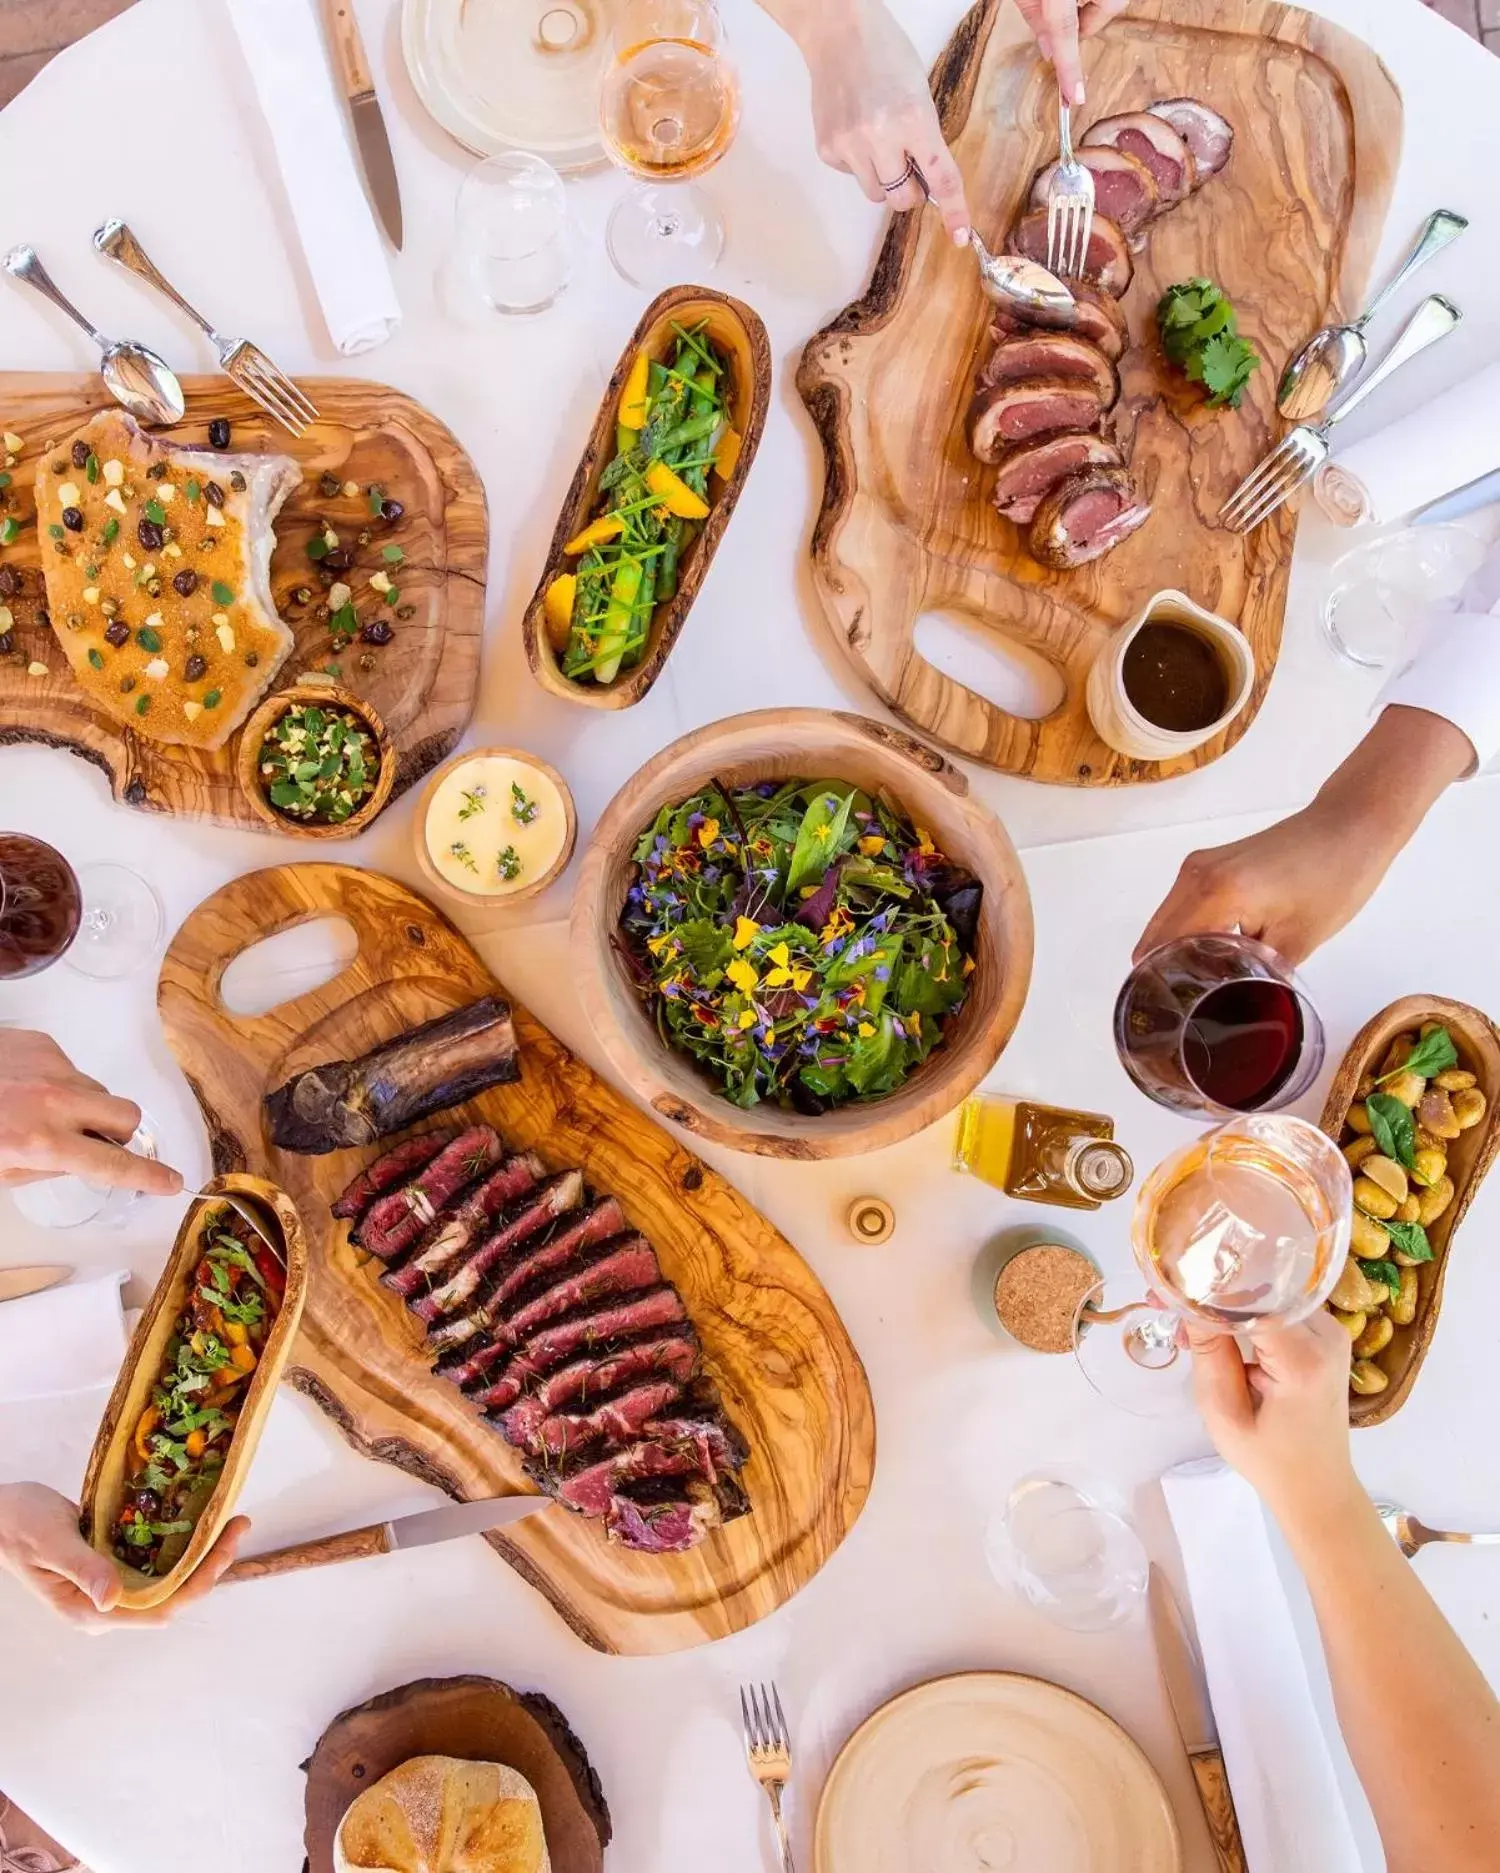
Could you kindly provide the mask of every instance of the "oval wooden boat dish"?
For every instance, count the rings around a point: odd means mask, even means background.
[[[1426,1229],[1434,1251],[1432,1261],[1417,1266],[1418,1298],[1416,1317],[1408,1327],[1397,1327],[1389,1345],[1374,1358],[1391,1380],[1384,1392],[1350,1397],[1350,1421],[1356,1428],[1385,1422],[1405,1402],[1416,1380],[1435,1331],[1452,1239],[1500,1146],[1500,1030],[1480,1009],[1441,997],[1417,995],[1396,1000],[1372,1018],[1352,1041],[1331,1087],[1319,1124],[1328,1136],[1341,1141],[1356,1088],[1363,1074],[1375,1071],[1392,1040],[1403,1031],[1419,1029],[1424,1022],[1439,1022],[1449,1030],[1458,1051],[1460,1067],[1475,1074],[1489,1105],[1481,1121],[1448,1143],[1448,1170],[1456,1189],[1450,1207]]]
[[[774,709],[727,718],[683,737],[644,766],[616,795],[599,822],[581,866],[572,912],[571,943],[577,987],[590,1023],[618,1074],[659,1114],[691,1132],[740,1150],[779,1157],[815,1159],[863,1153],[897,1142],[945,1116],[985,1077],[1015,1029],[1030,983],[1033,931],[1029,894],[1018,856],[1000,822],[972,795],[967,778],[933,749],[903,731],[856,715],[810,709]],[[665,1046],[611,941],[635,870],[631,852],[663,804],[680,802],[716,778],[730,786],[795,778],[852,782],[872,793],[884,792],[932,836],[939,849],[974,873],[984,886],[971,991],[939,1046],[898,1091],[810,1117],[763,1104],[743,1110],[724,1098],[686,1056]]]
[[[187,1582],[231,1517],[296,1335],[306,1289],[306,1246],[299,1214],[291,1199],[276,1185],[259,1176],[233,1172],[213,1180],[185,1217],[161,1278],[134,1333],[90,1454],[82,1492],[82,1527],[93,1548],[115,1561],[125,1586],[119,1605],[128,1610],[145,1610],[165,1602]],[[135,1427],[147,1405],[199,1256],[203,1224],[221,1191],[255,1199],[258,1217],[268,1212],[278,1221],[287,1275],[286,1295],[249,1388],[219,1482],[198,1520],[183,1555],[166,1574],[152,1578],[120,1564],[113,1555],[111,1530],[123,1493]]]
[[[398,762],[397,750],[383,720],[373,705],[330,677],[314,674],[272,694],[254,711],[241,732],[236,759],[236,772],[241,791],[252,812],[266,827],[292,838],[326,841],[348,839],[360,833],[377,818],[391,798]],[[373,733],[380,755],[380,767],[374,792],[350,818],[338,824],[298,821],[279,812],[268,800],[258,774],[259,753],[268,731],[290,708],[309,705],[342,708],[359,717]]]
[[[561,511],[545,565],[523,620],[523,636],[530,669],[544,690],[565,700],[600,709],[621,710],[641,700],[655,683],[686,621],[754,460],[769,405],[772,369],[769,339],[760,317],[745,303],[705,287],[679,285],[660,294],[647,309],[615,367]],[[562,548],[590,519],[600,476],[614,456],[617,412],[625,380],[639,351],[660,358],[671,343],[673,325],[691,325],[707,319],[709,336],[730,356],[734,372],[733,423],[743,442],[728,483],[719,484],[706,521],[682,558],[676,595],[656,608],[642,659],[607,686],[564,677],[559,660],[566,638],[556,642],[544,614],[544,593],[553,578],[573,565]]]
[[[510,746],[490,745],[464,751],[451,757],[433,772],[419,796],[413,826],[415,857],[425,885],[447,906],[500,911],[535,898],[562,873],[570,861],[576,845],[577,823],[573,794],[563,776],[544,759],[526,750]],[[550,779],[562,799],[566,820],[563,844],[555,860],[541,875],[509,892],[489,894],[465,892],[454,888],[438,871],[427,850],[425,831],[428,812],[439,786],[454,769],[475,759],[502,758],[526,763]]]

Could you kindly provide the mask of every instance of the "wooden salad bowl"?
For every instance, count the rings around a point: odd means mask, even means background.
[[[220,1481],[199,1518],[182,1556],[164,1576],[149,1577],[116,1561],[124,1585],[119,1605],[127,1611],[142,1611],[161,1605],[182,1587],[204,1559],[233,1513],[299,1326],[307,1282],[307,1245],[297,1207],[281,1188],[261,1176],[231,1172],[214,1179],[186,1214],[161,1278],[135,1330],[100,1425],[88,1463],[81,1495],[81,1528],[95,1550],[115,1561],[110,1533],[125,1485],[135,1427],[147,1405],[200,1253],[203,1222],[219,1192],[236,1193],[255,1200],[257,1216],[271,1212],[279,1226],[288,1283],[282,1305],[248,1389]]]
[[[540,756],[514,746],[487,745],[452,756],[431,774],[419,797],[413,831],[415,858],[425,886],[449,907],[464,906],[474,909],[502,910],[535,898],[565,870],[575,850],[577,829],[576,809],[572,792],[562,775]],[[544,873],[511,891],[491,894],[466,892],[456,889],[436,868],[428,852],[425,830],[428,812],[437,790],[453,769],[470,761],[491,757],[512,759],[526,763],[550,779],[562,799],[566,820],[564,838],[558,855]]]
[[[252,812],[264,826],[292,838],[324,841],[348,839],[362,832],[383,810],[391,796],[396,779],[398,752],[383,720],[372,704],[331,677],[313,674],[269,695],[249,718],[239,738],[236,771],[240,789]],[[380,754],[380,767],[374,792],[349,819],[339,823],[301,822],[279,812],[268,799],[261,784],[258,768],[260,749],[269,730],[290,708],[311,705],[340,708],[359,717],[372,732]]]
[[[1426,1229],[1434,1251],[1433,1260],[1417,1267],[1418,1299],[1416,1316],[1410,1326],[1397,1327],[1392,1341],[1375,1359],[1391,1380],[1384,1392],[1350,1398],[1350,1423],[1358,1428],[1384,1422],[1404,1404],[1418,1376],[1435,1331],[1452,1239],[1500,1147],[1500,1030],[1480,1009],[1437,996],[1414,995],[1398,999],[1374,1016],[1354,1038],[1335,1077],[1319,1122],[1325,1134],[1340,1142],[1359,1079],[1377,1065],[1396,1034],[1434,1020],[1450,1030],[1463,1068],[1474,1073],[1489,1105],[1481,1122],[1448,1143],[1448,1170],[1456,1189],[1447,1211]]]
[[[1001,823],[973,796],[968,779],[939,753],[904,731],[855,715],[810,709],[773,709],[731,717],[688,734],[653,758],[617,793],[600,820],[582,863],[572,911],[571,942],[577,986],[587,1017],[618,1074],[656,1113],[701,1137],[759,1155],[811,1160],[871,1152],[911,1135],[950,1113],[987,1075],[1016,1027],[1027,994],[1034,946],[1031,906],[1021,863]],[[743,1110],[724,1098],[692,1061],[663,1042],[612,941],[634,872],[633,847],[663,805],[684,800],[717,778],[727,785],[796,779],[845,782],[888,797],[930,833],[939,850],[974,873],[984,886],[970,994],[947,1028],[943,1042],[895,1093],[810,1116],[763,1104]]]
[[[616,364],[560,513],[544,567],[522,623],[528,663],[538,683],[554,696],[595,709],[620,710],[639,702],[655,683],[686,621],[753,463],[769,406],[772,371],[769,337],[759,316],[746,303],[709,288],[684,285],[663,291],[647,308]],[[562,548],[590,519],[600,476],[615,453],[616,416],[624,383],[635,357],[643,348],[656,357],[669,345],[673,324],[690,325],[706,318],[709,337],[730,356],[734,371],[733,424],[743,443],[728,483],[721,486],[701,530],[682,557],[676,594],[656,607],[642,660],[608,685],[575,681],[563,675],[560,658],[566,646],[566,631],[558,642],[544,614],[544,595],[553,578],[574,565]]]

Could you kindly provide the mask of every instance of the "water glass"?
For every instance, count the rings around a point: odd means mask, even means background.
[[[496,155],[475,166],[461,186],[456,207],[455,251],[460,271],[479,299],[493,311],[510,314],[538,313],[554,303],[569,283],[571,265],[567,207],[563,180],[545,160],[527,152]]]
[[[1016,1586],[1030,1603],[1057,1623],[1077,1631],[1096,1632],[1114,1627],[1129,1617],[1147,1590],[1149,1559],[1135,1530],[1124,1517],[1072,1482],[1036,1474],[1018,1480],[1004,1506],[991,1521],[985,1541],[986,1560],[998,1580]]]
[[[1336,561],[1320,618],[1325,639],[1339,658],[1360,668],[1379,671],[1394,668],[1409,655],[1422,625],[1433,612],[1448,607],[1486,555],[1482,541],[1461,524],[1405,527],[1351,548]]]
[[[18,1212],[34,1225],[47,1228],[72,1228],[88,1223],[110,1228],[120,1227],[143,1199],[140,1192],[94,1184],[73,1173],[16,1186],[10,1193]],[[133,1154],[155,1160],[159,1155],[155,1124],[144,1113],[140,1124],[125,1146]]]

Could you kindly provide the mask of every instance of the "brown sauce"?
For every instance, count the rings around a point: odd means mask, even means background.
[[[1167,621],[1148,620],[1127,646],[1122,665],[1122,682],[1127,699],[1143,718],[1164,731],[1193,734],[1222,717],[1229,703],[1229,685],[1221,659],[1211,643],[1190,627]]]

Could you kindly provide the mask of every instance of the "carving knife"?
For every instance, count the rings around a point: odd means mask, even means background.
[[[1161,1675],[1194,1778],[1220,1867],[1227,1873],[1249,1873],[1195,1634],[1164,1573],[1154,1564],[1150,1567],[1148,1598]]]
[[[47,1290],[62,1282],[73,1272],[71,1267],[61,1265],[39,1266],[0,1269],[0,1303],[21,1298]]]
[[[371,200],[393,246],[400,252],[403,240],[403,223],[399,184],[387,131],[351,0],[325,0],[325,15],[339,77],[349,106],[356,140]]]
[[[485,1500],[451,1505],[335,1535],[326,1536],[236,1561],[222,1577],[227,1582],[257,1579],[343,1561],[423,1546],[507,1526],[552,1505],[551,1496],[513,1494]]]

